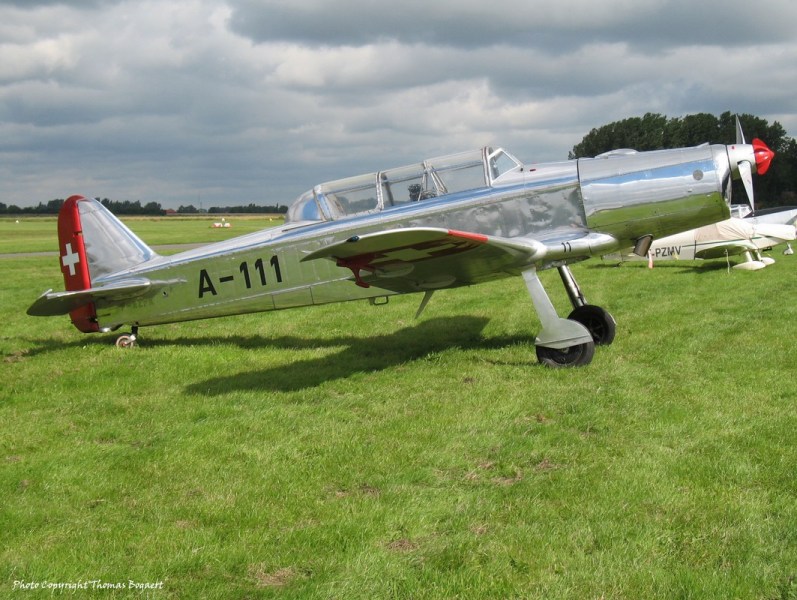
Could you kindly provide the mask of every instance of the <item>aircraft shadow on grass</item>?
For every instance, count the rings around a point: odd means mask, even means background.
[[[386,335],[374,336],[356,335],[356,324],[351,335],[333,337],[248,335],[180,337],[175,339],[142,337],[141,349],[172,346],[203,347],[235,346],[241,349],[252,350],[274,348],[288,351],[329,348],[342,348],[339,352],[324,355],[318,358],[295,360],[248,372],[214,377],[188,384],[185,389],[189,393],[216,396],[247,390],[295,391],[314,387],[331,380],[346,378],[356,373],[376,371],[420,359],[454,347],[464,349],[495,349],[520,344],[533,346],[534,334],[484,337],[482,331],[490,320],[484,317],[458,316],[429,319]],[[108,345],[108,351],[119,351],[106,339],[80,340],[68,344],[52,339],[29,340],[34,347],[23,353],[26,358],[70,348],[80,349],[89,344]],[[527,366],[538,366],[531,349]]]
[[[308,348],[343,347],[339,352],[312,359],[298,360],[247,372],[209,378],[186,386],[187,393],[215,396],[225,395],[237,391],[274,391],[289,392],[312,388],[329,381],[348,377],[358,373],[378,371],[412,361],[421,360],[449,348],[474,349],[500,348],[516,344],[533,344],[533,336],[508,336],[484,338],[481,333],[489,320],[485,318],[464,316],[432,319],[387,335],[367,337],[351,336],[323,339],[284,337],[272,339],[263,338],[263,344],[287,349]],[[528,366],[536,365],[531,351]]]
[[[724,260],[717,259],[712,261],[671,261],[656,263],[653,269],[661,271],[663,270],[670,274],[705,274],[717,271],[727,271],[730,265]],[[623,268],[626,263],[607,261],[602,263],[597,263],[585,266],[584,268],[598,270]],[[642,270],[643,266],[640,262],[633,267]],[[737,263],[731,262],[730,267]]]

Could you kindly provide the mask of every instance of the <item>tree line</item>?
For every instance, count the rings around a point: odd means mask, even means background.
[[[700,113],[678,118],[669,118],[664,115],[651,113],[614,122],[591,130],[569,153],[569,158],[593,157],[611,150],[626,148],[642,151],[694,146],[704,143],[731,144],[736,143],[736,114],[725,112],[718,117],[707,113]],[[766,120],[747,114],[739,114],[739,118],[747,143],[756,138],[763,140],[776,154],[769,170],[764,177],[755,177],[756,204],[758,208],[790,205],[797,205],[797,143],[794,138],[788,137],[783,127],[776,121],[770,125]],[[747,198],[742,188],[734,181],[733,198]]]
[[[137,215],[162,216],[170,212],[162,208],[161,203],[151,202],[142,205],[140,201],[116,201],[105,198],[95,198],[104,206],[113,213],[117,215],[133,216]],[[287,206],[278,205],[274,206],[262,206],[251,204],[244,206],[211,207],[206,211],[198,209],[192,205],[180,206],[175,212],[179,214],[200,214],[206,212],[212,214],[224,214],[228,213],[241,214],[253,213],[258,214],[278,214],[287,212]],[[17,215],[57,215],[65,199],[54,199],[44,203],[40,202],[37,206],[21,207],[0,202],[0,214]]]
[[[210,207],[206,212],[210,214],[278,214],[287,212],[287,206],[280,205],[272,206],[267,205],[263,206],[251,203],[245,206]],[[191,214],[201,213],[201,210],[192,205],[180,206],[177,211],[178,213]]]

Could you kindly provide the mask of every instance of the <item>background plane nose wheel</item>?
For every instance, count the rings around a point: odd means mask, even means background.
[[[601,307],[594,305],[585,304],[574,309],[567,318],[573,320],[585,326],[591,334],[596,345],[609,345],[613,342],[616,332],[616,322],[610,313]]]
[[[583,366],[590,363],[594,355],[595,347],[594,342],[588,342],[563,349],[556,349],[543,346],[537,346],[536,351],[539,362],[547,366],[556,368],[565,367]]]

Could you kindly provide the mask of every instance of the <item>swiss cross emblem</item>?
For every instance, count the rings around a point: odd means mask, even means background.
[[[75,276],[76,272],[75,265],[79,263],[79,254],[72,249],[72,244],[68,242],[65,246],[65,253],[61,257],[62,264],[64,268],[68,268],[70,276]]]

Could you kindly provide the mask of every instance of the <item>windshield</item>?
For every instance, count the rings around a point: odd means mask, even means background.
[[[490,167],[490,174],[493,181],[498,179],[505,174],[515,171],[519,171],[522,167],[521,163],[502,149],[499,149],[489,155],[488,160]]]
[[[476,150],[429,159],[420,163],[321,184],[297,198],[290,207],[286,216],[286,222],[333,220],[359,214],[364,214],[406,204],[428,200],[455,193],[485,188],[508,173],[522,170],[522,164],[502,149],[483,148]]]
[[[324,220],[313,190],[309,190],[297,198],[290,206],[286,214],[285,219],[285,223],[293,223],[305,221],[315,221]]]

